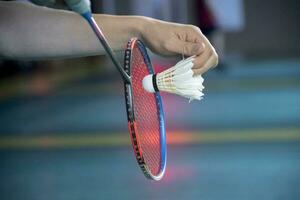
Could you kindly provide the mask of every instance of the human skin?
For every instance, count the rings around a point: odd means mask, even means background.
[[[0,2],[0,57],[14,59],[40,60],[58,58],[80,57],[104,54],[106,53],[86,21],[79,15],[73,12],[38,6],[24,2]],[[193,70],[195,75],[202,74],[211,68],[215,67],[218,62],[218,56],[213,47],[198,27],[191,25],[172,23],[141,16],[122,16],[98,14],[93,14],[97,23],[101,28],[109,43],[115,51],[122,50],[129,39],[133,37],[137,37],[141,39],[151,51],[160,55],[166,56],[182,54],[189,56],[196,55]]]

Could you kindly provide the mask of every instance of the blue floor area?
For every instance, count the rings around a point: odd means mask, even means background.
[[[209,72],[205,77],[205,95],[203,100],[190,103],[185,99],[172,95],[163,95],[167,127],[171,129],[218,129],[251,128],[300,127],[300,60],[294,60],[290,61],[269,61],[259,62],[233,63],[225,70],[220,72],[216,71]],[[61,133],[88,132],[110,132],[123,131],[127,129],[122,83],[120,81],[109,83],[105,85],[92,77],[84,81],[79,81],[80,87],[76,87],[76,83],[72,83],[67,87],[44,96],[18,96],[3,100],[0,104],[0,134],[51,134],[57,132]],[[118,85],[112,88],[111,85]]]
[[[297,89],[293,89],[261,91],[213,92],[207,91],[206,95],[202,101],[189,103],[187,100],[172,96],[164,96],[165,111],[167,126],[171,129],[201,129],[260,128],[285,127],[298,127],[300,123],[300,87]],[[96,95],[94,96],[86,96],[42,97],[31,99],[14,99],[0,104],[1,113],[0,118],[1,124],[0,129],[0,133],[5,134],[30,134],[53,133],[57,132],[61,133],[88,132],[118,132],[126,130],[127,126],[126,120],[124,100],[122,96],[113,95],[105,96]]]
[[[155,182],[145,179],[135,161],[131,148],[106,149],[48,151],[0,152],[1,165],[0,170],[1,179],[0,186],[1,199],[20,200],[44,200],[87,199],[91,200],[108,199],[190,199],[217,200],[221,199],[240,200],[262,199],[266,200],[283,199],[296,200],[300,198],[300,173],[299,169],[300,163],[300,143],[285,143],[281,144],[262,143],[258,144],[219,144],[169,147],[167,174],[161,182]]]
[[[266,200],[282,199],[293,200],[300,200],[300,141],[250,141],[226,143],[204,143],[182,146],[168,146],[168,166],[166,175],[160,183],[146,180],[137,165],[130,146],[85,149],[81,148],[66,149],[0,150],[0,200],[29,200],[124,199],[158,199],[245,200],[261,199]],[[271,130],[281,129],[283,135],[285,128],[300,129],[300,60],[286,60],[278,61],[265,61],[232,63],[225,70],[209,72],[205,77],[205,95],[202,101],[189,103],[185,99],[171,95],[163,95],[167,129],[199,132],[217,130],[221,135],[223,130],[234,130],[238,135],[240,130]],[[103,90],[99,89],[103,84],[98,78],[91,77],[86,80],[79,80],[45,95],[38,96],[30,95],[21,95],[11,96],[0,101],[0,139],[6,136],[31,136],[103,134],[120,133],[128,134],[122,85],[120,82],[114,83],[115,87],[108,83]]]

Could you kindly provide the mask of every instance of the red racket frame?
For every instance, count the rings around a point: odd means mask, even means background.
[[[160,164],[159,171],[156,175],[152,174],[144,158],[143,152],[139,138],[138,129],[138,125],[136,121],[135,116],[134,110],[135,110],[133,102],[134,101],[133,96],[133,90],[132,83],[128,83],[124,82],[125,90],[125,97],[127,114],[128,122],[128,127],[131,139],[133,149],[139,166],[146,177],[153,180],[160,180],[163,176],[165,171],[166,165],[166,138],[164,122],[164,115],[163,111],[162,102],[159,92],[154,93],[155,97],[157,111],[152,111],[157,113],[159,123],[160,145]],[[133,79],[131,72],[132,52],[134,48],[138,48],[142,55],[149,74],[153,74],[154,73],[149,56],[148,56],[146,48],[140,40],[135,37],[128,42],[127,47],[125,52],[124,67],[126,73]]]

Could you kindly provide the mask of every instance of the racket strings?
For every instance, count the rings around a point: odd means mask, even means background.
[[[154,94],[146,92],[142,86],[142,81],[145,76],[149,74],[143,56],[137,47],[133,49],[131,61],[131,72],[133,92],[134,113],[137,124],[137,133],[139,136],[140,144],[145,162],[148,167],[150,171],[153,175],[157,175],[160,171],[161,164],[160,139],[160,133],[159,120],[157,111],[156,98]]]

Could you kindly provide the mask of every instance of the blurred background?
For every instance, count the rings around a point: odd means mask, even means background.
[[[22,200],[112,199],[273,199],[300,200],[300,36],[300,4],[298,0],[225,0],[191,0],[187,1],[173,0],[92,0],[92,9],[97,13],[143,15],[174,22],[193,24],[198,25],[215,46],[220,56],[220,63],[219,67],[205,74],[205,95],[203,100],[189,103],[186,99],[172,95],[162,94],[166,118],[168,149],[168,159],[166,175],[160,182],[147,181],[136,163],[131,147],[127,127],[122,82],[119,75],[106,56],[99,56],[64,60],[32,61],[0,60],[0,198],[4,200]],[[151,55],[155,70],[161,70],[171,66],[182,58],[167,58]],[[52,7],[65,8],[61,1],[57,1]],[[124,52],[118,52],[121,61]]]

